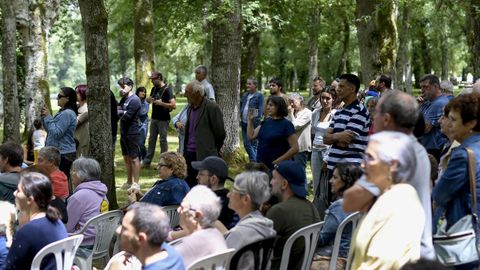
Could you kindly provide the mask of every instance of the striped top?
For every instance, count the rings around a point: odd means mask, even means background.
[[[327,168],[332,171],[337,163],[356,163],[360,164],[362,160],[362,155],[364,152],[368,143],[368,135],[370,124],[368,112],[364,105],[357,100],[354,101],[354,102],[343,109],[336,112],[330,124],[329,128],[333,129],[333,134],[347,130],[352,130],[356,135],[352,142],[346,147],[341,147],[335,144],[331,148],[327,157]]]

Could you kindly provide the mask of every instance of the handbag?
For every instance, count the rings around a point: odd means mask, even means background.
[[[444,219],[436,233],[433,237],[433,244],[438,261],[447,266],[452,266],[474,262],[479,260],[479,251],[477,248],[478,223],[476,190],[475,171],[475,162],[473,152],[471,149],[467,148],[469,173],[469,179],[471,195],[471,207],[472,213],[465,216],[459,220],[447,230],[446,220]]]

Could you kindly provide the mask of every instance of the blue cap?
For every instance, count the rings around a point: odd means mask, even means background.
[[[283,161],[274,168],[282,177],[288,181],[290,189],[298,196],[302,198],[305,198],[307,194],[306,185],[306,174],[303,168],[299,162],[294,161],[290,160],[285,160],[287,161]]]

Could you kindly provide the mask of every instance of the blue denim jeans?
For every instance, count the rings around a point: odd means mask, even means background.
[[[247,134],[247,124],[241,122],[240,127],[241,125],[243,144],[245,149],[249,157],[249,160],[252,161],[256,161],[257,151],[258,141],[256,140],[249,140]]]

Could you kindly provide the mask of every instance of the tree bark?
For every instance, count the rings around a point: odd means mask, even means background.
[[[222,110],[223,114],[226,132],[226,137],[222,151],[224,157],[228,160],[236,155],[239,149],[239,128],[238,124],[239,108],[240,76],[241,62],[241,4],[240,0],[216,0],[212,5],[214,14],[216,14],[216,19],[211,22],[213,32],[212,45],[212,67],[211,78],[216,94],[218,104]]]
[[[309,59],[308,66],[308,78],[310,93],[310,97],[312,94],[312,90],[313,80],[318,74],[318,36],[320,32],[320,8],[318,5],[311,9],[309,16],[310,16],[309,39],[309,51],[308,55]]]
[[[345,71],[350,69],[347,68],[348,54],[350,39],[350,26],[346,16],[344,16],[343,25],[343,31],[342,50],[340,55],[338,67],[336,72],[335,77],[339,77]]]
[[[85,39],[86,73],[88,88],[87,96],[88,100],[89,118],[90,132],[91,156],[99,162],[102,170],[102,182],[106,184],[108,188],[107,196],[110,204],[110,209],[114,209],[118,208],[116,197],[114,169],[113,163],[114,157],[114,151],[112,147],[111,121],[110,108],[110,94],[108,56],[108,41],[107,37],[108,17],[103,0],[79,0],[80,11],[81,13]]]
[[[241,59],[241,81],[240,86],[243,87],[246,83],[247,79],[251,77],[255,77],[256,73],[257,59],[259,53],[260,35],[260,31],[250,31],[246,30],[243,34],[243,41],[242,43],[243,47]]]
[[[8,0],[1,0],[2,28],[2,56],[3,90],[3,98],[7,101],[4,105],[4,119],[3,142],[12,141],[20,144],[20,117],[17,86],[17,76],[16,69],[17,65],[16,56],[16,47],[17,43],[16,38],[16,25],[15,6]]]
[[[480,41],[478,38],[480,35],[480,0],[470,0],[470,5],[468,5],[467,15],[470,19],[469,30],[468,29],[467,40],[470,44],[469,48],[472,49],[470,53],[472,58],[473,73],[474,79],[480,78]]]
[[[134,48],[135,68],[136,86],[143,86],[150,90],[152,85],[147,74],[153,72],[155,68],[154,34],[153,25],[153,7],[152,0],[135,0],[134,3],[135,16],[134,35]]]
[[[395,78],[395,65],[397,49],[397,30],[394,16],[396,9],[396,3],[392,0],[356,0],[357,26],[357,33],[359,44],[360,57],[362,73],[362,82],[366,85],[380,73],[388,74],[391,78]]]
[[[405,91],[410,94],[412,93],[412,78],[411,57],[410,59],[412,43],[410,36],[410,7],[408,3],[403,3],[403,4],[399,17],[398,22],[400,23],[399,32],[399,44],[403,45],[399,46],[398,53],[397,67],[396,88],[400,90]]]
[[[22,37],[26,67],[25,86],[24,92],[26,97],[25,126],[24,139],[33,131],[33,122],[35,118],[39,117],[41,108],[45,105],[51,110],[50,97],[50,93],[47,74],[48,68],[48,50],[50,29],[58,15],[59,6],[60,0],[39,1],[39,0],[19,0],[15,1],[19,8],[17,8],[17,18],[18,28]]]

